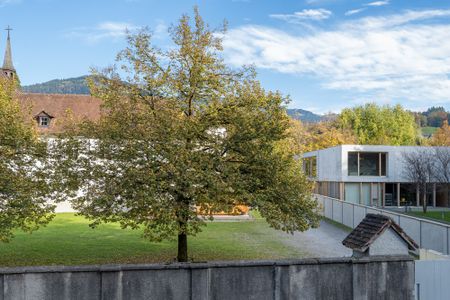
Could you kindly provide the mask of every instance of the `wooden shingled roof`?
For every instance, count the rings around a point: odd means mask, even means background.
[[[419,248],[412,238],[409,237],[398,224],[397,224],[389,217],[384,215],[378,214],[367,214],[366,216],[360,223],[343,241],[343,245],[351,249],[359,251],[364,252],[368,249],[373,242],[389,228],[393,229],[408,245],[409,249],[414,251]]]

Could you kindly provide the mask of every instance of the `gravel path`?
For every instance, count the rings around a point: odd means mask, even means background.
[[[277,231],[282,239],[282,241],[291,246],[293,246],[299,249],[299,251],[306,252],[306,257],[334,257],[351,256],[352,252],[351,250],[342,245],[342,240],[350,233],[325,221],[321,221],[319,228],[309,230],[305,232],[297,232],[292,235]]]

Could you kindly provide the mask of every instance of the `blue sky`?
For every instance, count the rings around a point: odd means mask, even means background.
[[[198,5],[203,16],[210,25],[218,27],[225,18],[229,24],[229,31],[224,41],[226,62],[231,66],[253,63],[257,68],[261,82],[269,89],[277,89],[291,97],[290,107],[307,109],[319,113],[336,112],[343,108],[369,102],[384,104],[400,104],[410,109],[423,110],[433,105],[450,108],[450,1],[401,0],[361,1],[333,0],[212,0],[197,1],[185,0],[174,1],[137,0],[0,0],[0,26],[12,25],[13,59],[23,84],[37,83],[57,78],[66,78],[89,74],[89,67],[103,67],[112,63],[117,52],[125,46],[124,28],[134,29],[144,26],[150,27],[155,33],[154,42],[163,47],[168,45],[167,28],[179,18],[182,13],[191,12],[194,5]],[[4,31],[0,37],[0,50],[3,51],[6,35]]]

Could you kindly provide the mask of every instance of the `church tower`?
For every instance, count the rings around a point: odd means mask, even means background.
[[[3,65],[1,69],[2,74],[7,77],[11,79],[14,79],[16,75],[16,71],[13,65],[12,59],[12,55],[10,37],[10,31],[12,30],[9,26],[5,29],[8,31],[6,47],[4,57]]]

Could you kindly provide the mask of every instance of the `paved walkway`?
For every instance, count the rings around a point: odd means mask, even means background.
[[[292,235],[279,231],[278,231],[284,242],[299,249],[301,252],[307,252],[305,256],[308,257],[334,257],[351,256],[352,252],[351,250],[342,245],[342,241],[349,233],[349,232],[322,220],[319,228],[309,230],[305,232],[297,232]]]

